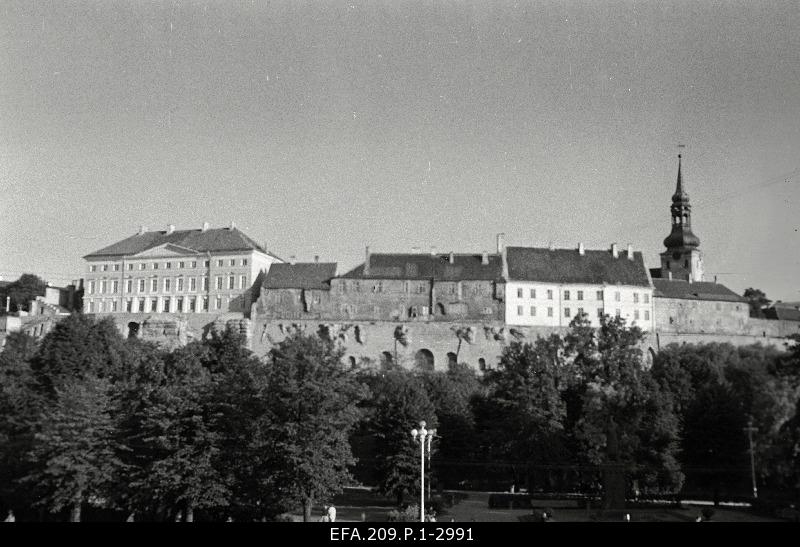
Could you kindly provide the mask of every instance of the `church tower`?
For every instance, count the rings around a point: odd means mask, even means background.
[[[681,155],[678,154],[679,161],[676,190],[672,198],[672,204],[670,208],[672,221],[671,234],[663,241],[667,251],[661,253],[661,277],[694,281],[703,281],[703,267],[701,254],[698,249],[700,242],[699,238],[692,233],[691,226],[691,207],[689,201],[689,197],[684,188],[681,170]]]

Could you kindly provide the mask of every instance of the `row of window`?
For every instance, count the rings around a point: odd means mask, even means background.
[[[125,279],[125,293],[134,293],[134,281],[139,293],[145,293],[148,287],[150,292],[159,292],[159,286],[163,287],[163,292],[185,292],[197,292],[197,277],[191,277],[187,278],[179,277],[174,279],[170,278],[151,278],[148,285],[148,279]],[[119,294],[120,280],[89,280],[88,285],[88,294]],[[215,276],[216,290],[226,290],[226,276]],[[236,290],[236,276],[230,274],[227,278],[227,290]],[[238,289],[247,289],[247,275],[240,275]],[[208,291],[209,277],[201,277],[202,291]]]
[[[529,306],[529,312],[531,317],[537,317],[537,306]],[[572,317],[572,309],[567,307],[564,310],[564,317],[568,318]],[[517,306],[517,316],[524,316],[524,306]],[[554,317],[554,307],[547,307],[547,317]],[[602,318],[605,314],[604,308],[597,308],[597,316]],[[650,321],[650,310],[644,310],[644,321]],[[640,310],[634,310],[634,320],[640,320]],[[584,313],[584,308],[578,307],[576,315],[580,315]],[[615,317],[621,317],[621,309],[615,309]]]
[[[571,300],[572,294],[571,290],[563,290],[563,300],[567,301]],[[581,290],[575,291],[576,300],[583,301],[585,291]],[[596,300],[601,301],[604,299],[604,291],[602,290],[595,291]],[[547,288],[546,293],[546,300],[553,300],[553,290]],[[537,299],[537,289],[530,289],[529,292],[530,299]],[[517,292],[517,298],[524,298],[524,289],[518,287]],[[621,301],[621,293],[618,291],[614,291],[614,300],[618,302]],[[643,293],[643,302],[646,304],[650,302],[650,297],[649,293]],[[639,293],[635,292],[633,294],[633,303],[639,303]]]
[[[173,265],[178,269],[192,268],[197,268],[198,260],[187,261],[167,262],[162,263],[158,262],[147,263],[143,262],[139,263],[127,263],[127,270],[135,270],[138,265],[138,270],[143,270],[147,269],[149,264],[151,269],[158,270],[163,265],[163,269],[173,269]],[[90,272],[96,272],[101,271],[105,272],[110,270],[117,271],[121,271],[121,263],[114,264],[90,265]],[[236,266],[237,259],[217,259],[217,267],[224,267],[227,261],[228,266]],[[239,265],[244,266],[248,266],[248,259],[239,259]],[[203,267],[209,268],[211,260],[203,260]]]
[[[120,310],[120,301],[116,299],[99,301],[89,300],[87,307],[88,313],[99,313],[124,311],[130,313],[161,313],[176,313],[209,312],[209,296],[198,297],[192,296],[187,298],[182,297],[144,298],[127,298],[124,302],[124,310]],[[213,308],[216,311],[223,308],[223,296],[216,296],[213,300]],[[231,296],[226,296],[226,300],[230,301]]]

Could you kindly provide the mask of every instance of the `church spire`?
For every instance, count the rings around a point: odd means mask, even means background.
[[[675,193],[673,197],[673,202],[675,199],[675,197],[683,197],[685,196],[688,200],[688,195],[684,193],[683,186],[681,168],[681,159],[682,155],[678,154],[679,163],[678,168],[677,182],[676,189]]]
[[[679,154],[677,181],[670,208],[671,218],[671,232],[663,242],[666,250],[662,255],[662,277],[675,276],[679,279],[687,278],[697,281],[702,281],[703,277],[701,257],[698,248],[700,244],[699,238],[692,232],[691,223],[691,208],[689,196],[685,189],[682,171],[682,155]]]

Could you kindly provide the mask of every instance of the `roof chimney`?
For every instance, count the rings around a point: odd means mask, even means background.
[[[148,230],[147,226],[141,225],[140,226],[139,231],[139,235],[141,235],[147,232]]]
[[[436,254],[436,247],[434,246],[433,245],[430,249],[430,254],[431,256],[435,256]]]
[[[202,232],[209,230],[210,226],[209,222],[204,222],[202,226]]]
[[[295,265],[296,263],[296,256],[292,255],[289,260],[291,265]]]
[[[581,241],[578,245],[578,251],[581,256],[585,255],[585,250],[584,245]]]
[[[628,244],[627,249],[627,257],[629,260],[633,260],[634,259],[634,255],[633,248],[632,244]]]
[[[314,255],[314,261],[315,263],[319,263],[319,255]]]
[[[616,243],[612,243],[611,247],[611,251],[614,258],[618,258],[618,248]]]
[[[229,230],[234,230],[236,228],[235,223],[232,219],[229,226]]]
[[[363,270],[363,275],[365,276],[369,276],[370,274],[370,261],[371,257],[370,250],[369,246],[366,246],[365,253],[365,260]]]
[[[505,245],[504,244],[504,238],[505,234],[503,233],[498,233],[497,236],[497,252],[498,254],[502,253],[503,250]]]
[[[173,224],[169,224],[167,227],[167,234],[172,234],[175,230],[175,225]]]
[[[485,266],[489,264],[488,253],[487,251],[483,251],[482,256],[482,260],[481,264]]]
[[[450,264],[454,264],[454,252],[451,251],[449,254],[449,262]]]

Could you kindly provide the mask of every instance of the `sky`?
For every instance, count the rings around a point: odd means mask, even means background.
[[[508,245],[607,248],[613,242],[642,251],[649,267],[657,267],[670,226],[669,207],[676,180],[678,144],[683,144],[683,173],[707,274],[740,293],[753,285],[775,300],[800,300],[800,12],[795,1],[501,2],[358,2],[103,1],[45,2],[4,0],[0,5],[0,274],[7,281],[29,271],[62,285],[83,275],[82,256],[136,233],[142,224],[152,230],[227,225],[231,222],[280,257],[338,262],[341,274],[363,261],[365,245],[375,252],[495,250],[495,234],[502,232]]]

